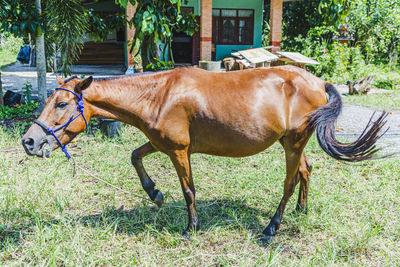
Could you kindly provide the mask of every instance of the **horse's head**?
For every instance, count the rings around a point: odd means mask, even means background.
[[[83,108],[86,100],[79,101],[83,91],[92,83],[94,77],[91,76],[85,79],[81,80],[75,76],[65,80],[57,77],[57,81],[60,86],[47,100],[44,109],[39,117],[22,138],[22,144],[25,150],[28,155],[36,155],[40,157],[44,156],[49,157],[52,151],[58,147],[67,144],[77,135],[85,129],[90,118],[88,110]],[[82,109],[83,113],[79,114]]]

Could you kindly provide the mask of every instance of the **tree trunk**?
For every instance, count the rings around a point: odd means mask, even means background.
[[[45,52],[44,35],[43,33],[40,35],[36,36],[36,46],[35,44],[36,52],[36,63],[38,87],[39,105],[39,111],[43,110],[47,97],[46,74],[46,65]],[[36,0],[36,10],[39,16],[41,13],[41,0]]]
[[[3,101],[2,86],[1,75],[1,71],[0,74],[0,105],[4,105]]]
[[[353,82],[348,82],[349,92],[350,95],[361,94],[366,94],[371,90],[373,81],[374,81],[375,77],[375,75],[371,75],[357,80]]]

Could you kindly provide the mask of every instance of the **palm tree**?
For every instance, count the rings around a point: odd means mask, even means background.
[[[57,48],[61,53],[61,68],[58,70],[65,75],[70,73],[69,67],[78,56],[82,48],[81,38],[87,29],[87,18],[85,15],[85,9],[81,4],[80,0],[37,0],[33,1],[29,0],[0,0],[0,31],[5,31],[21,37],[35,36],[37,65],[39,97],[42,107],[47,97],[46,78],[46,57],[51,53],[57,53],[54,49],[53,43],[57,44]]]

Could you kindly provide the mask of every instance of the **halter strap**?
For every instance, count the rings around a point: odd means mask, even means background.
[[[67,150],[66,146],[77,136],[75,136],[66,143],[62,144],[61,140],[59,139],[55,133],[56,132],[64,128],[67,128],[70,123],[76,119],[81,115],[82,115],[86,125],[85,130],[88,126],[88,123],[84,115],[84,111],[83,94],[79,95],[69,89],[58,87],[59,88],[55,88],[55,90],[63,90],[71,93],[75,95],[78,99],[78,103],[73,112],[70,118],[67,122],[60,126],[54,129],[51,128],[47,126],[42,122],[38,120],[34,120],[34,124],[35,123],[41,127],[47,134],[51,134],[56,140],[65,154],[68,159],[72,158],[71,157],[67,151]],[[78,109],[79,109],[79,113],[75,116],[74,116]]]

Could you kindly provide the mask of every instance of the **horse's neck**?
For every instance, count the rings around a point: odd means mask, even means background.
[[[159,100],[160,95],[165,95],[161,92],[165,89],[165,85],[167,78],[165,75],[145,75],[136,77],[135,76],[99,81],[94,81],[92,85],[86,90],[88,90],[86,98],[90,105],[92,117],[101,117],[114,119],[125,122],[132,125],[137,126],[144,123],[150,123],[157,112]]]

